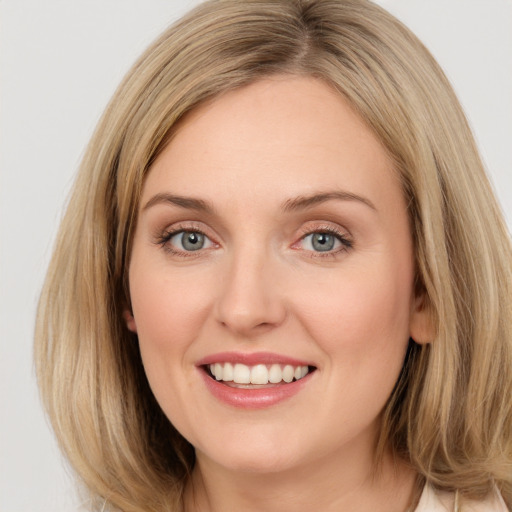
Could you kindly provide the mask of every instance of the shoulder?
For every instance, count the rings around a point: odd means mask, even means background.
[[[495,492],[484,500],[478,501],[463,499],[457,504],[456,501],[455,493],[440,491],[427,484],[424,489],[415,512],[506,512],[510,512],[499,493]]]

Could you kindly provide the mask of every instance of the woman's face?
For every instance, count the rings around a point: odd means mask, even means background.
[[[302,77],[276,77],[230,92],[191,113],[153,165],[144,185],[129,272],[132,312],[127,312],[128,327],[137,333],[146,374],[160,406],[177,429],[195,446],[198,460],[235,470],[278,471],[334,456],[361,460],[370,455],[378,432],[380,414],[399,375],[409,338],[422,323],[421,301],[413,295],[414,267],[412,242],[404,198],[389,156],[376,138],[340,95],[318,80]]]

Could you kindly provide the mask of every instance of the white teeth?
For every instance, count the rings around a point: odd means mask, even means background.
[[[282,381],[282,371],[280,365],[276,364],[273,364],[270,369],[269,374],[269,382],[272,383],[278,383]]]
[[[287,383],[289,383],[293,381],[294,375],[294,368],[290,365],[286,365],[283,370],[283,380]]]
[[[235,364],[227,363],[217,363],[209,365],[209,369],[213,377],[218,381],[233,382],[239,384],[253,384],[257,385],[276,384],[283,382],[290,383],[294,380],[299,380],[307,375],[310,372],[308,366],[299,366],[285,365],[282,367],[278,364],[273,364],[269,366],[263,364],[259,364],[251,367],[240,363]]]
[[[223,366],[219,363],[215,363],[214,373],[216,380],[222,380],[223,378]]]
[[[235,364],[233,374],[233,382],[240,384],[249,384],[251,381],[251,370],[248,366],[241,364]]]
[[[251,370],[251,378],[250,380],[252,384],[268,384],[269,375],[266,365],[261,364],[254,366]]]
[[[233,365],[229,363],[225,363],[224,365],[223,372],[223,378],[222,380],[226,382],[233,381],[234,376]]]

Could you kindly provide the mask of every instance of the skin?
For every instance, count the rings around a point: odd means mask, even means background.
[[[125,313],[129,329],[137,332],[146,373],[157,400],[172,423],[196,448],[197,463],[185,496],[187,510],[215,511],[228,510],[301,510],[402,511],[409,505],[415,474],[387,453],[378,472],[374,473],[373,459],[382,410],[399,375],[410,336],[420,343],[427,341],[425,313],[421,297],[414,296],[414,257],[409,222],[401,186],[384,147],[338,93],[314,78],[282,76],[264,80],[221,96],[191,113],[151,168],[144,185],[129,271],[132,310]],[[317,368],[297,394],[270,407],[248,411],[222,403],[208,391],[196,362],[210,354],[229,351],[248,353],[266,351],[307,361]],[[169,236],[173,229],[205,233],[205,247],[197,251],[185,251],[179,235]],[[311,234],[333,229],[340,238],[331,251],[319,252],[311,245]],[[206,201],[213,211],[204,211],[182,201],[180,205],[160,199],[163,193]],[[298,199],[312,196],[318,199],[308,206]]]

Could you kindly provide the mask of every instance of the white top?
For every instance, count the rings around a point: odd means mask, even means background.
[[[504,502],[502,497],[497,491],[483,501],[477,501],[461,499],[456,511],[455,502],[455,494],[436,490],[427,484],[424,489],[415,512],[506,512],[510,512]]]

